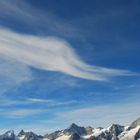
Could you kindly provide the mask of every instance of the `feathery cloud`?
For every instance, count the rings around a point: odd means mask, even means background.
[[[2,94],[8,90],[16,86],[21,84],[21,83],[26,81],[26,82],[32,79],[32,75],[30,70],[28,66],[27,66],[22,63],[20,63],[16,61],[16,62],[10,59],[6,59],[4,56],[0,55],[0,94]]]
[[[82,61],[72,48],[70,44],[66,41],[62,39],[54,37],[39,37],[32,35],[25,35],[17,33],[7,29],[4,29],[0,28],[0,54],[10,59],[12,59],[27,66],[48,71],[55,71],[64,73],[75,77],[92,80],[106,80],[111,77],[116,76],[128,76],[136,74],[134,73],[126,70],[112,69],[103,67],[93,66],[89,65]]]

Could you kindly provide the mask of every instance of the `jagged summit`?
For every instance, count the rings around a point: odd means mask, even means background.
[[[64,133],[71,133],[80,135],[84,134],[83,135],[87,134],[86,129],[83,127],[79,126],[74,123],[72,123],[68,128],[64,130]]]
[[[8,137],[13,137],[14,135],[14,130],[10,130],[6,132],[5,135],[10,136]]]
[[[109,131],[110,131],[116,134],[117,135],[118,135],[122,132],[123,132],[125,127],[117,124],[112,124],[110,128],[109,127]]]
[[[73,123],[68,127],[70,128],[75,127],[79,127],[77,124]]]
[[[112,124],[108,131],[110,134],[111,139],[113,140],[117,140],[117,138],[119,135],[120,134],[123,132],[125,127],[117,124]]]
[[[16,135],[14,134],[14,130],[10,130],[8,131],[2,135],[0,136],[0,140],[16,140]]]
[[[21,136],[25,134],[24,130],[22,129],[18,134],[18,136]]]
[[[38,136],[38,135],[32,132],[26,132],[23,130],[21,130],[17,136],[19,139],[20,140],[38,140],[44,137],[41,136]]]
[[[125,129],[125,127],[121,125],[117,124],[113,124],[109,127],[107,128],[97,127],[99,128],[86,127],[78,126],[77,124],[73,123],[66,129],[56,131],[52,133],[44,135],[44,137],[36,134],[33,132],[26,132],[23,130],[20,131],[17,136],[15,135],[13,130],[8,131],[0,136],[0,140],[140,140],[140,118],[139,118],[133,122],[129,127],[129,129]]]

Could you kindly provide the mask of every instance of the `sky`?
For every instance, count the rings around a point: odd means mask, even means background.
[[[38,134],[45,134],[53,131],[59,129],[67,128],[72,122],[82,126],[103,127],[107,127],[113,123],[118,123],[124,125],[128,125],[134,120],[140,116],[140,61],[140,46],[139,48],[140,40],[139,38],[140,34],[140,1],[138,0],[59,0],[1,0],[0,3],[0,125],[0,134],[10,129],[14,129],[16,133],[23,129],[26,131],[33,131]]]

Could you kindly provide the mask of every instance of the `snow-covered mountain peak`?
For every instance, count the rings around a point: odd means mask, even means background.
[[[10,130],[5,133],[5,135],[9,136],[7,137],[11,137],[15,136],[14,131],[15,130]]]
[[[79,126],[73,123],[70,125],[71,126],[64,130],[64,133],[75,134],[82,135],[86,135],[87,133],[86,128]]]
[[[97,127],[99,128],[85,127],[79,126],[73,123],[66,129],[56,131],[52,133],[48,134],[47,133],[44,137],[38,135],[33,132],[26,132],[22,130],[21,130],[17,136],[15,135],[13,130],[8,131],[2,135],[0,135],[0,140],[140,140],[140,118],[137,119],[137,120],[130,124],[132,125],[125,127],[121,125],[115,124],[113,124],[107,128]]]

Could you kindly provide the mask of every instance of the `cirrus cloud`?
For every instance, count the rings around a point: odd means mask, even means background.
[[[79,78],[87,79],[92,80],[98,80],[102,81],[106,80],[111,77],[118,76],[127,76],[134,75],[136,74],[132,72],[127,70],[112,69],[103,67],[89,65],[82,61],[68,42],[62,39],[54,37],[45,37],[30,35],[20,34],[8,29],[0,28],[0,54],[14,60],[30,67],[32,67],[43,70],[60,72]]]

